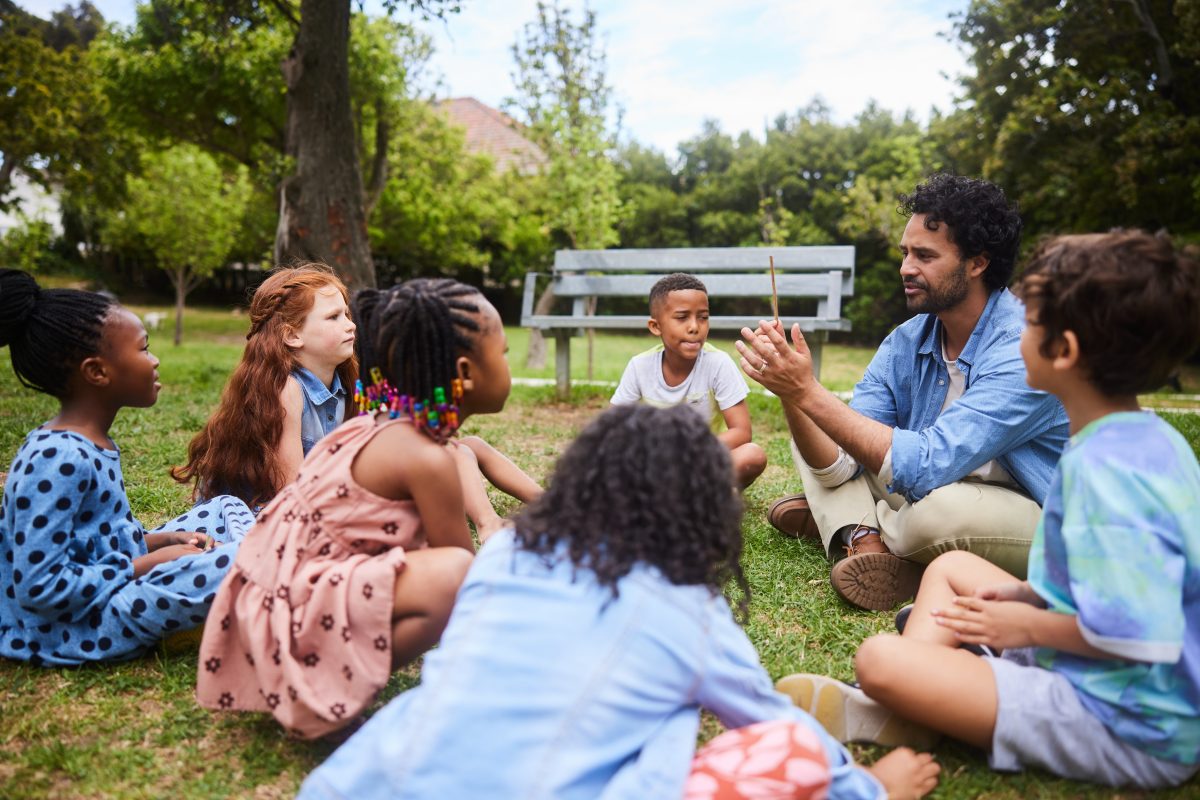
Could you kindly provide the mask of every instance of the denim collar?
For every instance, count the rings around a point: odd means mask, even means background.
[[[308,369],[298,365],[292,371],[292,375],[296,378],[311,404],[318,406],[332,398],[345,396],[345,390],[342,385],[338,374],[335,370],[332,386],[328,387]]]
[[[989,326],[990,319],[997,303],[1007,289],[1001,288],[991,293],[979,318],[965,346],[959,356],[957,361],[968,366],[973,364],[975,353],[978,349],[985,332]],[[939,318],[935,315],[930,315],[934,321],[918,348],[918,353],[925,355],[934,355],[941,360],[941,345],[944,326]]]

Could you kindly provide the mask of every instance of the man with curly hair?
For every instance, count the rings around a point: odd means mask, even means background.
[[[792,436],[792,453],[806,493],[776,500],[767,517],[776,528],[791,535],[819,537],[829,554],[838,558],[831,570],[832,587],[847,603],[880,611],[913,597],[924,565],[946,550],[968,550],[1023,578],[1028,552],[1055,466],[1067,438],[1067,416],[1056,397],[1028,387],[1018,345],[1024,324],[1023,305],[1007,288],[1018,251],[1022,220],[997,185],[981,180],[938,173],[901,199],[900,212],[910,216],[899,245],[903,257],[900,272],[908,307],[916,316],[896,328],[881,344],[847,407],[814,378],[810,353],[797,324],[789,347],[780,328],[766,322],[738,343],[743,371],[780,397]]]

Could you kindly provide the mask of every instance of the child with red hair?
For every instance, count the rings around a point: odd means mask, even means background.
[[[233,494],[254,508],[263,506],[299,474],[300,465],[312,446],[346,419],[350,412],[347,397],[359,375],[354,349],[356,327],[350,316],[347,288],[327,266],[315,263],[277,270],[255,290],[250,309],[251,324],[243,356],[226,385],[219,406],[189,446],[187,464],[171,471],[177,482],[195,482],[198,497]]]

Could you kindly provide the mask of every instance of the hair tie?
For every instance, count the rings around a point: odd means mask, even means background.
[[[375,412],[383,412],[388,414],[389,419],[397,419],[401,413],[406,414],[415,427],[423,431],[438,443],[443,444],[455,434],[460,425],[459,406],[463,396],[463,384],[461,379],[454,378],[451,385],[451,402],[447,403],[445,388],[440,386],[434,388],[432,401],[428,398],[422,400],[399,393],[382,375],[378,367],[372,367],[370,373],[372,384],[365,388],[361,379],[356,381],[354,399],[360,417]]]

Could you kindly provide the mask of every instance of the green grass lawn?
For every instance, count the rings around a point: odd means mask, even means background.
[[[305,775],[338,745],[336,739],[309,744],[286,737],[270,716],[212,714],[196,706],[193,697],[197,660],[194,648],[172,653],[159,651],[127,664],[46,670],[0,659],[0,797],[291,797]],[[775,399],[753,393],[750,402],[756,438],[767,450],[771,465],[746,495],[745,564],[754,597],[748,631],[772,677],[808,670],[850,679],[852,654],[863,637],[892,628],[890,614],[851,610],[837,600],[828,585],[828,567],[817,545],[780,537],[765,522],[766,505],[774,497],[797,489],[789,459],[786,427]],[[122,411],[114,427],[134,512],[150,527],[183,511],[188,503],[186,489],[171,482],[165,470],[183,459],[188,440],[204,422],[240,352],[247,320],[224,311],[191,311],[182,347],[171,347],[169,329],[151,335],[165,387],[155,408]],[[516,387],[503,414],[470,419],[464,432],[480,433],[538,479],[544,478],[566,443],[607,404],[608,388],[576,386],[570,404],[555,401],[551,387]],[[981,753],[948,742],[935,751],[945,770],[938,798],[1135,797],[1033,773],[1006,777],[989,772]],[[19,387],[5,355],[0,371],[0,467],[5,469],[26,432],[55,413],[54,401]],[[596,379],[616,380],[628,357],[651,345],[649,337],[599,336],[596,343]],[[828,347],[824,378],[835,389],[850,389],[871,356],[869,349]],[[513,373],[523,377],[553,377],[553,367],[535,373],[522,368],[526,332],[509,330]],[[1200,414],[1165,414],[1200,449]],[[379,702],[414,684],[416,668],[395,675]],[[574,341],[574,377],[583,378],[585,343]],[[1163,797],[1184,798],[1200,792],[1197,782]],[[865,762],[882,753],[875,748],[854,748]],[[494,497],[504,511],[513,508],[508,498]],[[706,737],[717,731],[711,718],[704,727]]]

